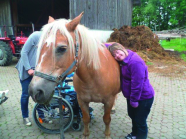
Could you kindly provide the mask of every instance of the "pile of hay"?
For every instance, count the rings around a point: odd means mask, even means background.
[[[150,61],[154,59],[161,59],[159,60],[166,59],[175,59],[166,52],[165,53],[164,49],[160,46],[158,36],[152,32],[150,28],[146,26],[138,26],[136,27],[124,26],[119,29],[114,29],[114,32],[113,32],[108,40],[108,42],[117,42],[121,44],[127,48],[138,53],[144,60],[145,62]]]

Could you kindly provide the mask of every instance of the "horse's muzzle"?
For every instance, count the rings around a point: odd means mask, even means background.
[[[32,98],[34,102],[41,104],[45,104],[49,102],[53,95],[54,89],[53,84],[48,84],[52,82],[48,82],[46,83],[45,81],[44,85],[42,85],[36,84],[31,82],[29,86],[29,91],[28,89],[29,94]]]

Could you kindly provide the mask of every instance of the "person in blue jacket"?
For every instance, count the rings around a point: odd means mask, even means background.
[[[146,121],[151,109],[152,103],[153,105],[154,95],[155,93],[153,88],[149,80],[147,67],[145,63],[141,57],[136,53],[130,50],[126,50],[121,44],[117,43],[108,43],[108,49],[116,60],[119,62],[121,71],[121,89],[124,96],[127,100],[127,102],[128,114],[132,121],[132,132],[125,137],[127,139],[145,139],[147,138],[148,130],[147,123]]]
[[[32,125],[29,119],[29,115],[28,106],[29,101],[28,88],[34,74],[34,70],[36,65],[36,61],[37,45],[39,41],[41,35],[41,31],[36,31],[31,34],[24,45],[21,51],[21,56],[16,66],[17,69],[19,73],[20,82],[22,87],[21,104],[21,108],[23,120],[23,123],[28,126]]]
[[[31,122],[29,119],[29,112],[28,107],[29,99],[28,88],[31,81],[33,77],[35,68],[36,66],[36,61],[37,47],[40,37],[42,33],[41,31],[36,31],[31,34],[24,45],[21,51],[21,57],[16,66],[17,69],[19,73],[20,82],[22,87],[21,104],[21,110],[23,119],[23,123],[28,126],[32,125],[31,124]],[[44,107],[41,105],[40,106],[37,110],[39,115],[39,119],[40,117],[44,123],[48,123],[51,124],[52,122],[53,121],[44,118],[44,113],[41,109]]]

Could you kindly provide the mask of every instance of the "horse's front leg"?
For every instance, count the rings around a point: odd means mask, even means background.
[[[89,137],[90,132],[89,131],[89,124],[90,120],[89,109],[89,103],[86,103],[84,102],[80,99],[78,99],[78,102],[81,109],[83,115],[83,119],[84,127],[83,139],[88,139]]]
[[[111,110],[115,100],[115,97],[111,98],[110,97],[109,101],[105,102],[104,105],[104,113],[103,120],[105,124],[105,135],[106,139],[111,139],[110,134],[110,127],[111,117],[110,113],[111,115]]]

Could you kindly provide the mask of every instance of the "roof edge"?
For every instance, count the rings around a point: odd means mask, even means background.
[[[141,6],[141,0],[132,0],[133,6]]]

